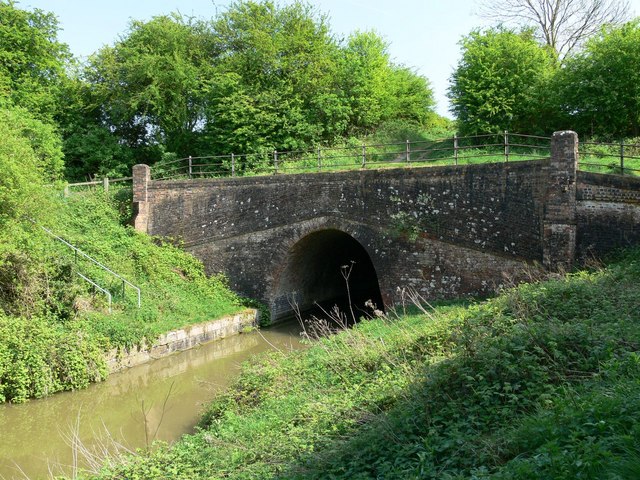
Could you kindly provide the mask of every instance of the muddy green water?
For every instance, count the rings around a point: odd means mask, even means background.
[[[227,386],[237,373],[242,362],[257,353],[274,348],[285,350],[300,348],[298,323],[293,322],[257,332],[234,336],[112,375],[106,381],[81,391],[61,393],[45,399],[31,401],[21,405],[0,405],[0,479],[49,478],[56,475],[74,476],[74,466],[82,465],[83,459],[74,455],[73,438],[76,433],[84,448],[98,452],[107,444],[119,443],[130,449],[143,447],[154,438],[170,442],[193,430],[205,405],[216,392]]]

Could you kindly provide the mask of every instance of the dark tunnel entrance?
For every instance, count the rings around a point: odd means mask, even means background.
[[[309,234],[296,243],[289,252],[284,269],[281,271],[271,303],[271,310],[273,321],[294,315],[294,304],[302,312],[308,312],[319,307],[330,309],[335,305],[345,312],[349,307],[349,295],[356,318],[371,313],[372,309],[364,305],[370,299],[378,309],[383,310],[383,304],[376,271],[368,254],[361,244],[348,234],[335,229],[328,229]],[[343,278],[348,271],[348,280]],[[347,289],[347,280],[349,287],[349,293]]]

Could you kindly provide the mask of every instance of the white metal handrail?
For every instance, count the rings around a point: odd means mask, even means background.
[[[83,279],[102,292],[106,295],[108,302],[108,312],[111,313],[112,311],[112,296],[110,292],[99,285],[84,275],[79,272],[76,272],[78,276],[79,276]]]
[[[125,285],[127,285],[136,291],[137,295],[137,305],[139,309],[141,306],[141,289],[120,275],[82,251],[54,233],[50,230],[43,226],[40,227],[51,236],[74,251],[76,255],[79,255],[85,258],[103,270],[122,281],[123,287],[123,297],[125,292]]]

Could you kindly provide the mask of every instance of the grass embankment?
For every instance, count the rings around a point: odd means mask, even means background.
[[[57,213],[49,216],[48,228],[139,287],[142,292],[142,307],[137,308],[137,294],[128,286],[123,297],[121,281],[105,273],[80,256],[76,259],[72,250],[55,241],[37,226],[25,221],[19,230],[20,236],[0,259],[0,389],[0,401],[20,402],[30,397],[42,397],[57,391],[87,387],[90,382],[104,379],[107,374],[104,354],[109,348],[137,345],[145,338],[153,340],[161,333],[190,324],[214,319],[242,309],[240,300],[228,289],[221,277],[207,277],[200,262],[177,247],[157,241],[126,226],[131,202],[124,189],[106,195],[101,191],[77,193],[65,199],[51,198]],[[114,295],[113,312],[108,314],[106,297],[80,278],[77,273],[82,273],[110,291]]]
[[[255,479],[260,478],[435,478],[439,479],[488,478],[620,479],[640,477],[640,260],[640,250],[634,250],[606,269],[573,274],[564,279],[521,286],[491,300],[468,307],[438,307],[432,314],[363,322],[353,329],[319,341],[305,352],[273,353],[246,365],[235,386],[213,402],[203,419],[201,429],[171,447],[163,446],[107,466],[96,479],[209,478]]]

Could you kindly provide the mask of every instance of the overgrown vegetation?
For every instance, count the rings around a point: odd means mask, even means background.
[[[197,323],[237,311],[241,308],[239,299],[226,286],[224,276],[206,276],[201,262],[175,245],[141,234],[122,224],[128,222],[131,207],[130,190],[126,189],[105,195],[101,190],[75,194],[64,200],[64,214],[57,217],[55,230],[64,235],[66,239],[90,255],[96,258],[141,288],[142,292],[142,307],[137,309],[135,292],[125,288],[126,297],[122,298],[120,281],[104,273],[87,262],[78,261],[77,268],[85,272],[117,294],[115,309],[112,315],[104,315],[104,311],[95,311],[90,301],[88,311],[83,316],[87,318],[86,329],[106,335],[115,346],[127,346],[139,343],[143,337],[153,338],[160,333],[192,323]],[[63,245],[53,244],[59,255],[72,255]]]
[[[43,397],[59,391],[88,387],[89,383],[104,380],[108,374],[104,356],[104,344],[101,339],[82,330],[78,325],[62,323],[50,318],[36,317],[10,317],[0,312],[0,402],[9,401],[20,403],[31,397]]]
[[[38,191],[44,212],[54,212],[40,216],[36,225],[23,216],[8,221],[12,237],[5,237],[0,252],[0,401],[22,402],[29,397],[40,397],[62,390],[86,387],[88,382],[103,379],[106,374],[104,355],[109,348],[123,348],[139,344],[145,339],[152,341],[161,333],[189,324],[210,320],[242,309],[242,301],[227,288],[223,276],[207,277],[200,262],[174,245],[157,241],[124,225],[129,218],[130,193],[125,189],[106,194],[101,191],[86,191],[63,199],[59,193]],[[137,309],[137,295],[129,289],[123,297],[121,281],[109,275],[46,234],[40,227],[44,225],[141,288],[143,306]],[[78,275],[83,274],[111,292],[114,297],[113,312],[108,314],[106,298]]]
[[[634,420],[640,412],[640,337],[638,300],[640,292],[640,250],[630,250],[607,268],[575,273],[563,278],[517,287],[492,300],[469,306],[439,306],[431,314],[367,321],[334,337],[319,339],[305,352],[273,353],[246,365],[235,386],[212,402],[198,430],[171,447],[163,446],[106,466],[96,478],[434,478],[593,478],[636,478],[639,467],[640,428]]]

